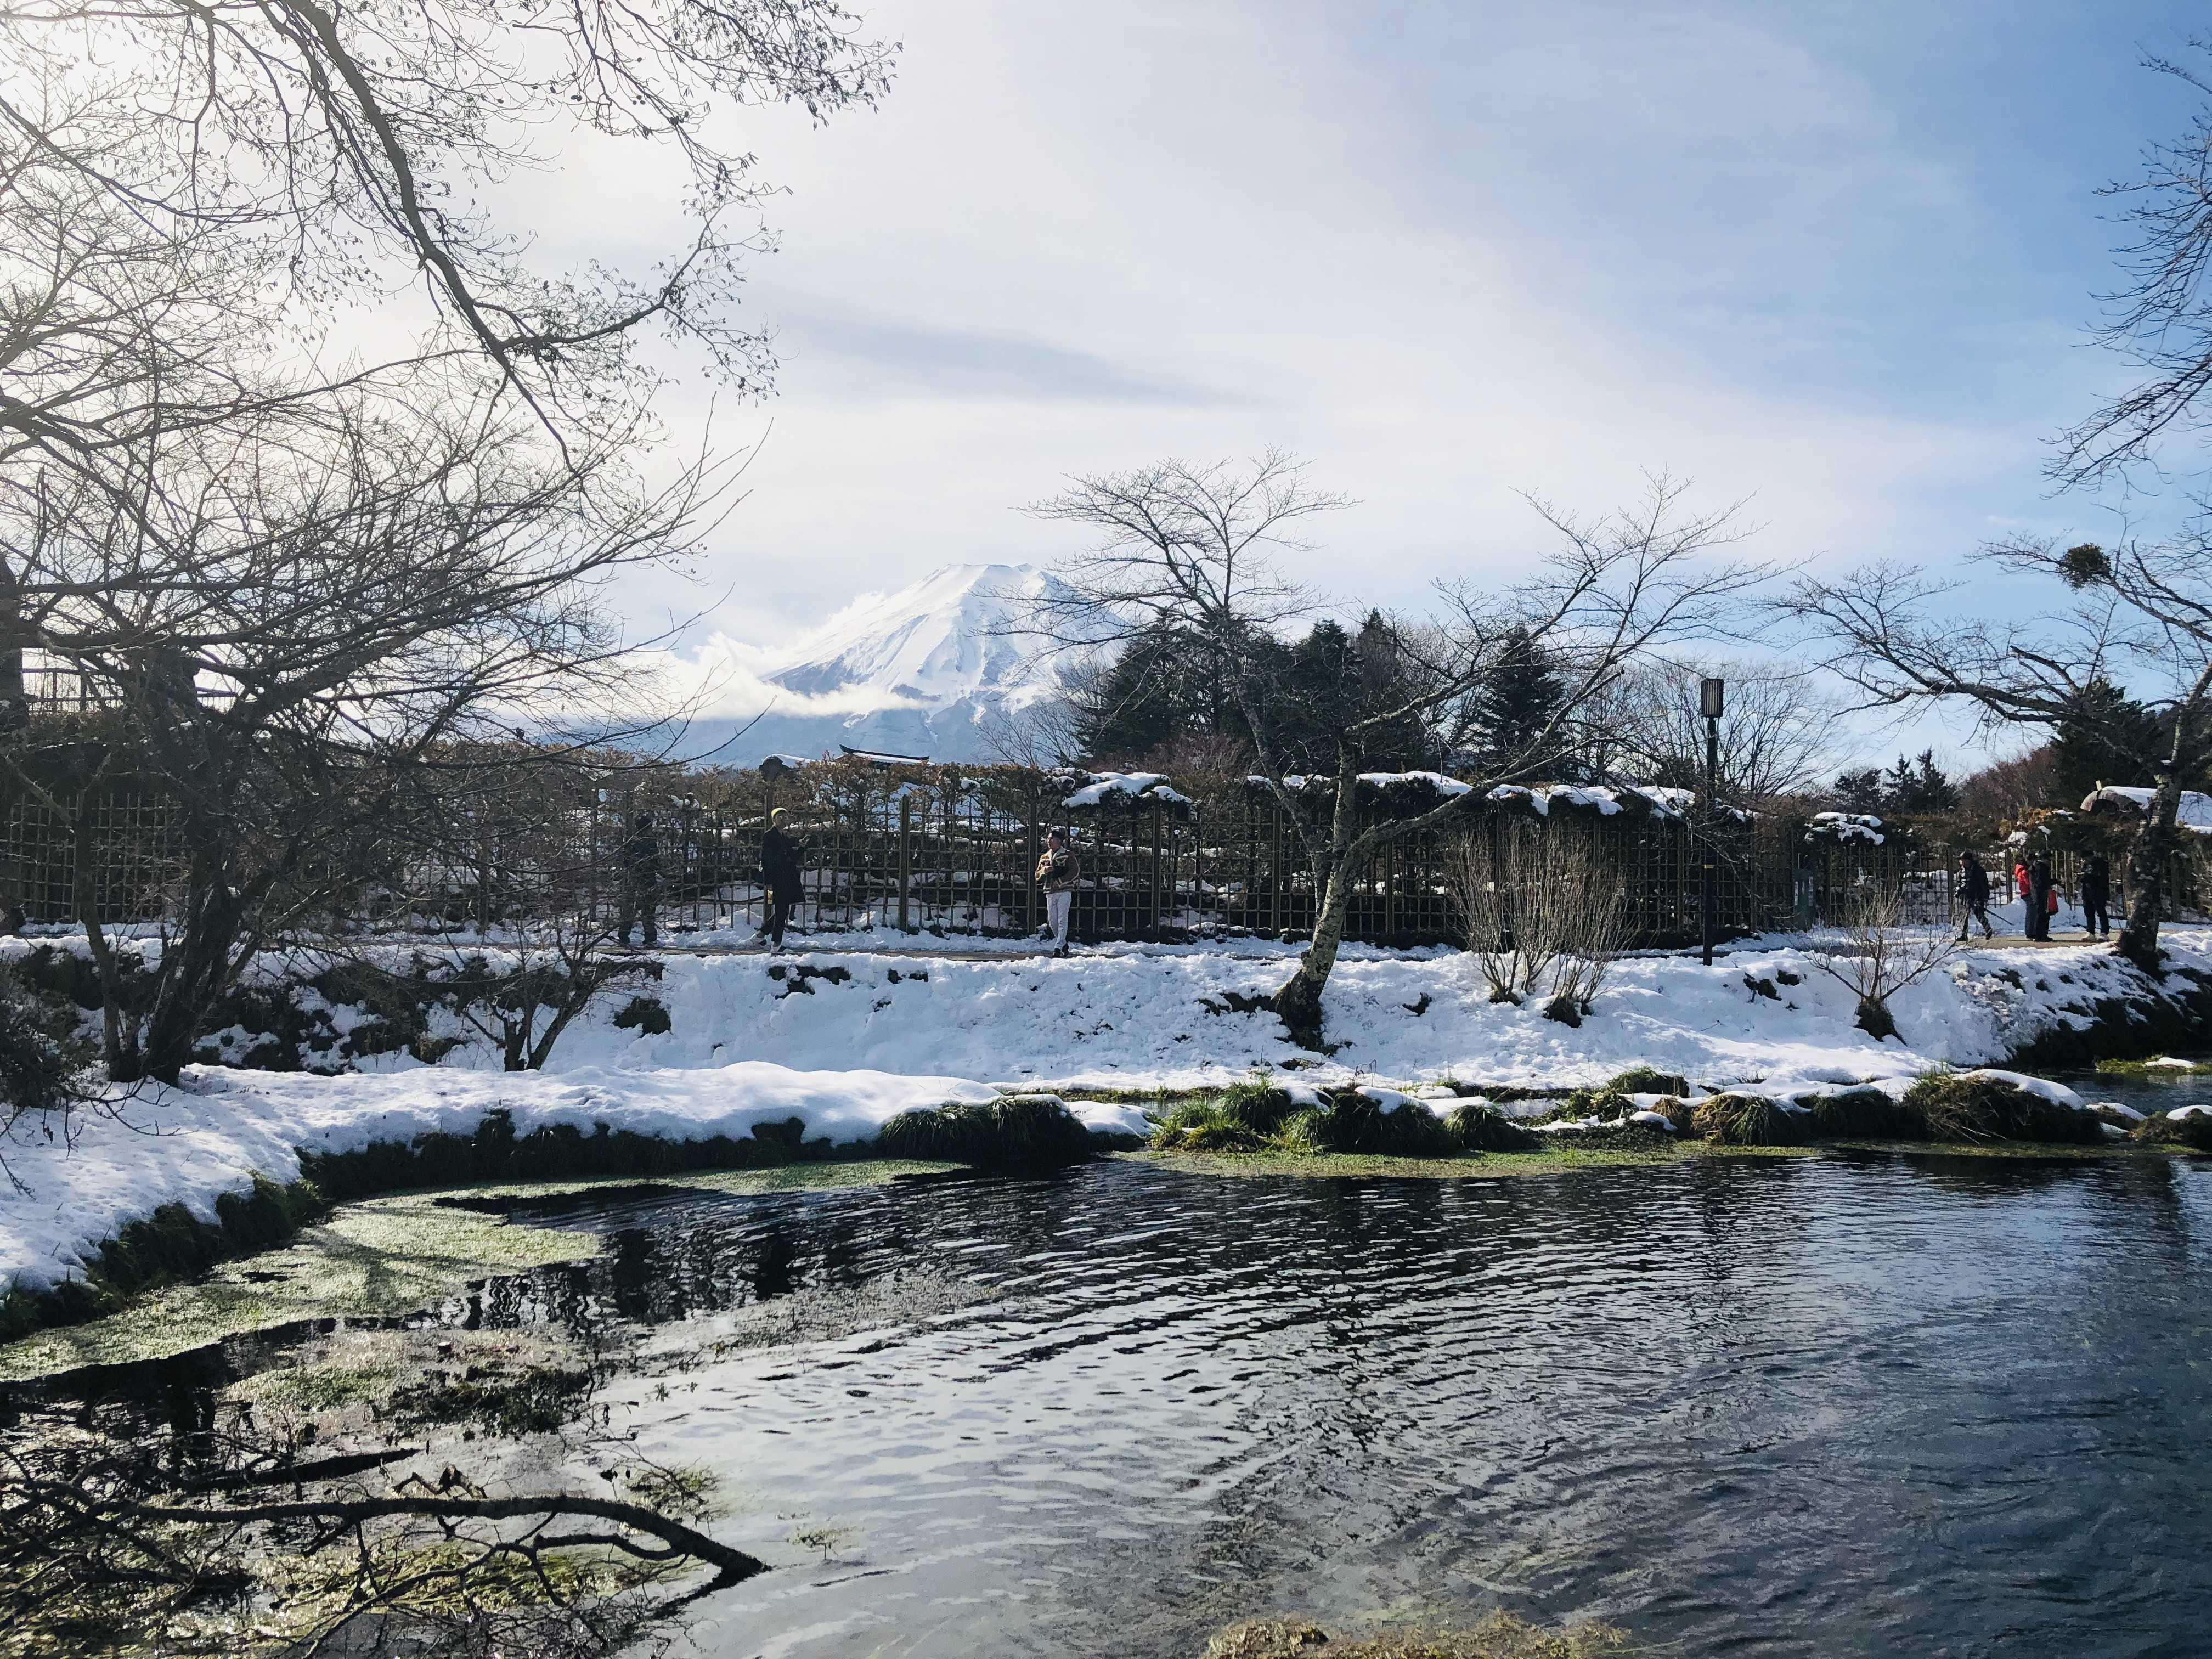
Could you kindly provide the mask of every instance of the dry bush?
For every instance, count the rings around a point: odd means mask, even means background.
[[[1615,955],[1626,945],[1630,924],[1626,891],[1616,871],[1598,855],[1587,837],[1545,822],[1500,817],[1458,836],[1446,856],[1452,899],[1492,1000],[1519,1003],[1534,994],[1547,996],[1547,1012],[1573,1025],[1588,1012]]]
[[[1878,1039],[1899,1035],[1887,1004],[1890,998],[1949,961],[1960,944],[1946,925],[1929,927],[1913,925],[1905,896],[1898,890],[1876,884],[1860,889],[1848,906],[1840,943],[1832,950],[1812,956],[1813,965],[1852,991],[1857,999],[1856,1024]]]

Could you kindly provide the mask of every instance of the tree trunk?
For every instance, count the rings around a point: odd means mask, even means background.
[[[2142,825],[2130,845],[2127,858],[2129,911],[2114,945],[2115,951],[2149,974],[2159,972],[2160,956],[2159,939],[2166,867],[2174,846],[2181,786],[2179,772],[2170,769],[2159,774],[2157,788]]]
[[[245,906],[228,884],[225,860],[211,852],[194,858],[179,935],[166,945],[160,965],[158,988],[144,1037],[146,1073],[162,1081],[173,1084],[191,1057],[216,1005],[229,988],[233,954],[245,916]]]
[[[1322,1046],[1322,993],[1337,957],[1348,915],[1351,885],[1346,865],[1340,861],[1331,872],[1318,905],[1313,936],[1293,975],[1273,997],[1271,1006],[1287,1028],[1293,1042],[1304,1048],[1317,1049]]]

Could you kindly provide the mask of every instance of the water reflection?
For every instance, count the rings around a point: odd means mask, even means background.
[[[668,1395],[617,1383],[606,1401],[649,1455],[715,1468],[732,1498],[723,1534],[782,1569],[715,1602],[694,1636],[702,1652],[733,1655],[1190,1655],[1226,1619],[1286,1607],[1341,1619],[1510,1606],[1540,1618],[1600,1613],[1683,1653],[2152,1655],[2198,1652],[2212,1598],[2195,1565],[2212,1545],[2203,1364],[2212,1331],[2212,1168],[2156,1161],[2045,1163],[1871,1155],[1717,1161],[1495,1182],[1207,1180],[1121,1163],[1030,1181],[964,1180],[838,1193],[646,1195],[532,1215],[606,1236],[605,1258],[482,1286],[425,1317],[450,1323],[563,1326],[586,1334],[614,1318],[648,1322],[702,1354],[733,1312],[906,1275],[972,1281],[997,1297],[860,1337],[709,1359]],[[248,1344],[170,1377],[178,1410],[217,1372],[253,1362]],[[843,1539],[828,1558],[792,1538],[821,1528]]]

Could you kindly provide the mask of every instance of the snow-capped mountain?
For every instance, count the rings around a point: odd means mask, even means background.
[[[770,752],[811,757],[848,747],[953,761],[991,760],[993,727],[1000,716],[1057,691],[1062,665],[1034,632],[1039,601],[1069,592],[1060,579],[1027,564],[945,566],[896,593],[864,596],[781,656],[755,671],[767,694],[765,712],[718,759],[750,765]]]

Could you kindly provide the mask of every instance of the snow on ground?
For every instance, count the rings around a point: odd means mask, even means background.
[[[247,1187],[254,1171],[283,1182],[298,1178],[301,1150],[335,1153],[440,1132],[467,1135],[495,1109],[511,1112],[518,1135],[547,1125],[572,1124],[588,1133],[597,1124],[677,1140],[745,1136],[756,1124],[804,1119],[806,1135],[844,1142],[872,1138],[881,1123],[906,1109],[994,1099],[999,1091],[966,1079],[862,1070],[800,1071],[757,1060],[707,1067],[613,1072],[584,1066],[554,1075],[419,1066],[407,1072],[334,1077],[191,1067],[178,1089],[150,1085],[109,1114],[86,1114],[69,1145],[33,1130],[0,1146],[24,1193],[0,1188],[0,1283],[41,1289],[78,1270],[95,1243],[164,1204],[181,1200],[199,1218],[214,1220],[216,1196]],[[1093,1127],[1142,1132],[1143,1118],[1132,1108],[1075,1102],[1071,1109]]]
[[[0,1194],[0,1280],[46,1285],[122,1224],[173,1199],[207,1216],[216,1194],[245,1187],[252,1171],[292,1179],[300,1147],[338,1150],[439,1130],[467,1133],[494,1107],[510,1109],[521,1133],[544,1123],[607,1124],[679,1139],[744,1134],[756,1123],[801,1116],[808,1135],[860,1139],[898,1109],[1058,1085],[1172,1089],[1226,1084],[1255,1066],[1293,1066],[1300,1085],[1369,1080],[1410,1090],[1446,1078],[1497,1085],[1576,1086],[1644,1062],[1708,1088],[1745,1085],[1777,1095],[1870,1079],[1898,1085],[1934,1066],[1996,1063],[2045,1030],[2086,1024],[2097,999],[2141,994],[2141,979],[2103,946],[1969,948],[1892,1002],[1903,1041],[1876,1042],[1854,1024],[1855,994],[1818,969],[1821,939],[1741,945],[1707,969],[1693,955],[1647,953],[1619,961],[1579,1029],[1544,1018],[1539,1007],[1489,1003],[1474,959],[1455,951],[1346,948],[1327,992],[1328,1060],[1296,1049],[1272,1014],[1235,1012],[1223,994],[1270,992],[1291,969],[1296,947],[1249,939],[1230,946],[1118,945],[1064,960],[999,954],[953,957],[883,949],[821,949],[794,955],[671,955],[659,983],[637,985],[666,1008],[671,1030],[650,1036],[612,1024],[630,992],[615,994],[564,1034],[544,1074],[504,1074],[481,1040],[431,1067],[404,1055],[374,1056],[350,1077],[190,1067],[182,1089],[153,1091],[127,1103],[119,1120],[89,1116],[72,1146],[46,1139],[33,1121],[0,1148],[29,1194]],[[2212,928],[2178,927],[2165,935],[2178,965],[2212,970]],[[1141,1128],[1133,1106],[1079,1106],[1094,1127]]]

